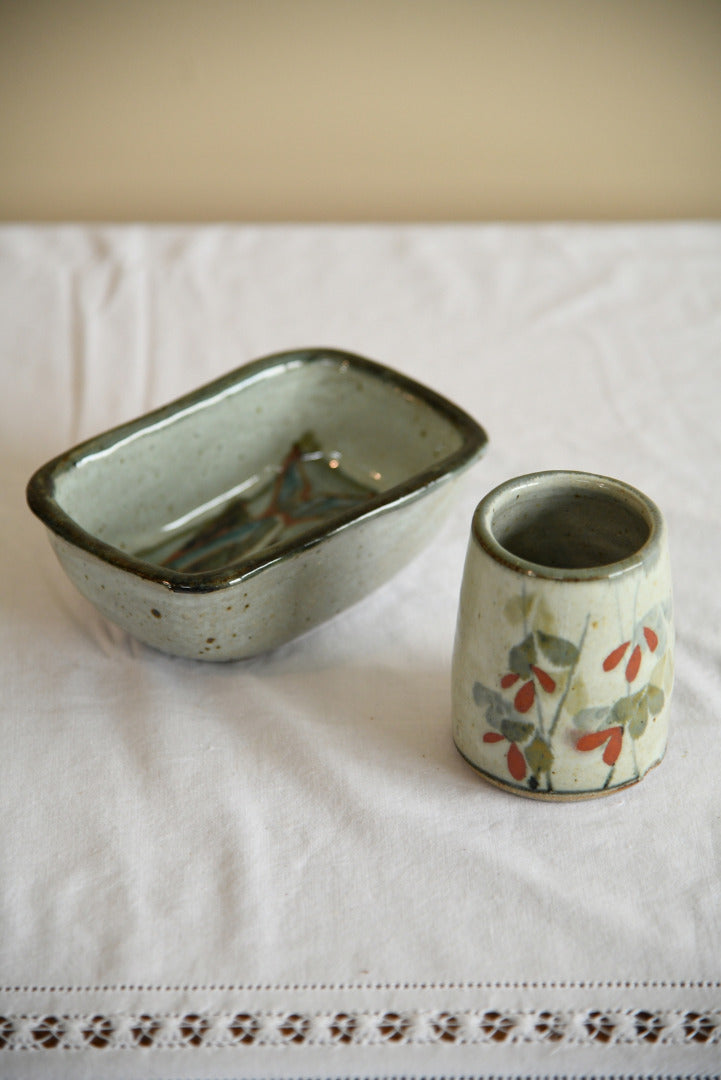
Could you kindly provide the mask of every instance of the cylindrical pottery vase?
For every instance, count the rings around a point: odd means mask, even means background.
[[[657,507],[645,495],[620,481],[585,473],[548,471],[508,481],[482,499],[474,515],[461,592],[452,673],[453,735],[459,751],[487,780],[523,796],[558,800],[604,795],[637,782],[663,758],[667,740],[669,703],[673,680],[673,633],[671,581],[665,524]]]

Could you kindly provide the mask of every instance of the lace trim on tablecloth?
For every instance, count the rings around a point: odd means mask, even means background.
[[[679,1009],[589,1010],[578,1011],[550,1010],[498,1011],[494,1009],[446,1011],[416,1009],[405,1011],[352,1011],[290,1012],[262,1010],[176,1013],[143,1011],[132,1015],[108,1011],[51,1015],[0,1014],[0,1051],[113,1049],[126,1050],[151,1047],[161,1049],[287,1046],[291,1044],[308,1046],[401,1044],[414,1045],[438,1043],[468,1045],[510,1043],[569,1045],[692,1045],[721,1043],[721,1010],[700,1011]]]

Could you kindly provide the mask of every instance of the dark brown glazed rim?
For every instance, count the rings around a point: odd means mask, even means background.
[[[632,571],[645,564],[651,563],[659,556],[664,540],[665,528],[662,516],[657,506],[645,494],[625,482],[609,477],[586,472],[569,470],[549,470],[509,479],[488,493],[477,506],[472,521],[472,536],[481,548],[496,561],[510,570],[528,577],[549,579],[565,582],[588,582],[611,578]],[[493,528],[493,515],[502,506],[514,500],[540,492],[554,484],[563,485],[570,491],[582,492],[587,495],[600,494],[613,497],[633,508],[644,520],[649,530],[645,541],[630,556],[618,561],[580,568],[566,568],[547,566],[523,558],[505,548],[495,536]]]
[[[355,354],[333,348],[316,347],[272,354],[245,365],[162,407],[83,442],[51,460],[34,473],[27,486],[28,506],[51,531],[69,543],[119,569],[177,592],[203,593],[227,587],[254,574],[273,563],[290,558],[350,526],[393,509],[424,494],[462,472],[481,456],[488,442],[485,430],[462,409],[433,390],[386,366]],[[311,529],[301,537],[279,544],[265,555],[254,555],[216,571],[185,573],[140,560],[99,539],[84,529],[60,507],[55,497],[56,480],[89,455],[111,448],[120,441],[168,420],[208,399],[240,386],[275,368],[292,368],[330,361],[364,372],[391,388],[418,398],[448,420],[462,437],[461,447],[437,463],[337,517],[332,524]]]

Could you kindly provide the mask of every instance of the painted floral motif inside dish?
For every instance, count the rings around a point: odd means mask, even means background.
[[[137,553],[144,560],[179,571],[190,573],[219,569],[282,541],[291,540],[319,524],[328,524],[341,513],[371,497],[376,490],[350,477],[343,469],[339,454],[324,451],[314,434],[308,431],[290,449],[269,477],[259,478],[247,494],[231,498],[221,509],[189,525],[185,521],[175,528],[167,539]]]

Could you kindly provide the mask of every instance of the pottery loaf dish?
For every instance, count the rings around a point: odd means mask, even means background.
[[[73,583],[104,615],[142,641],[168,653],[208,660],[240,659],[276,647],[343,610],[385,581],[422,548],[441,522],[457,478],[482,454],[487,440],[483,429],[461,409],[418,383],[375,362],[339,350],[321,348],[282,353],[253,362],[167,406],[88,441],[48,463],[34,474],[28,485],[28,505],[46,525],[57,556]]]

